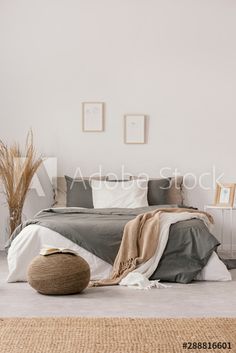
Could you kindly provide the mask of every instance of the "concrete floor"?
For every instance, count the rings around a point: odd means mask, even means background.
[[[231,271],[234,280],[231,282],[196,282],[188,285],[172,284],[172,288],[162,289],[154,289],[146,291],[131,289],[117,286],[111,287],[89,288],[79,295],[63,296],[44,296],[37,293],[26,283],[6,283],[7,269],[6,254],[0,253],[0,317],[7,317],[58,316],[103,316],[155,317],[236,317],[236,270]]]

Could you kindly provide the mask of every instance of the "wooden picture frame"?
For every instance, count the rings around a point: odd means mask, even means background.
[[[228,184],[217,184],[216,189],[214,206],[224,207],[233,207],[234,205],[235,192],[236,184],[232,183]]]
[[[124,143],[129,144],[145,144],[146,142],[146,116],[142,114],[126,114],[124,117]]]
[[[105,108],[105,103],[103,102],[83,102],[82,105],[82,131],[85,132],[100,132],[104,131],[105,120],[104,116]]]

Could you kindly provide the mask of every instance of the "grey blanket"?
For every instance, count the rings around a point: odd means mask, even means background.
[[[81,209],[77,208],[47,209],[36,215],[34,219],[29,220],[18,227],[12,236],[11,241],[18,235],[23,228],[31,224],[37,224],[55,231],[112,265],[119,250],[125,224],[141,213],[147,212],[159,208],[167,207],[163,205],[134,209]],[[219,244],[216,238],[210,234],[207,228],[201,220],[194,219],[189,221],[183,221],[172,225],[170,231],[168,243],[159,266],[152,276],[152,279],[161,279],[167,281],[177,281],[182,283],[186,283],[191,281],[207,262],[210,256]]]

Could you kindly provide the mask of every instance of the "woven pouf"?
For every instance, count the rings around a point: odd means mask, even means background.
[[[90,269],[88,264],[82,257],[70,254],[57,253],[45,256],[41,255],[35,257],[29,266],[27,276],[28,283],[37,291],[42,294],[53,295],[63,295],[80,293],[82,291],[87,287],[90,279]]]

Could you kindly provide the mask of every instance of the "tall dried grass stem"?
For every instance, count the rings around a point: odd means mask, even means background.
[[[33,132],[30,130],[27,137],[24,149],[22,151],[18,143],[14,143],[10,146],[9,146],[0,140],[0,178],[2,181],[9,210],[9,214],[10,218],[9,223],[9,236],[21,222],[22,216],[22,212],[27,193],[29,189],[32,179],[38,168],[42,162],[42,158],[37,156],[33,141]]]

